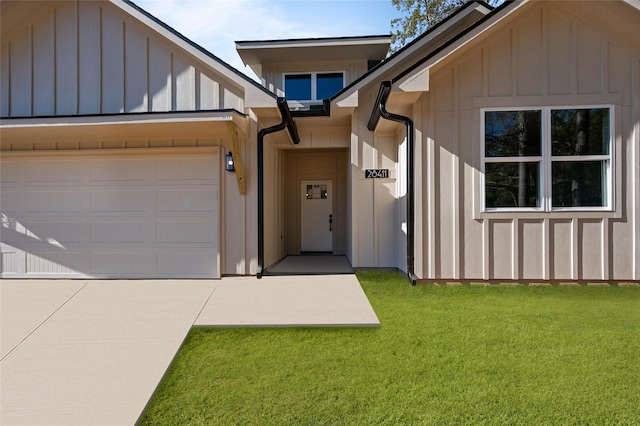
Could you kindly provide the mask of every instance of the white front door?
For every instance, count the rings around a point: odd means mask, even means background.
[[[333,241],[332,232],[333,228],[332,181],[328,180],[301,181],[301,251],[306,252],[333,252]]]

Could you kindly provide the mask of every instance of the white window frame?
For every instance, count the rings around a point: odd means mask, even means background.
[[[535,107],[528,106],[524,107],[481,108],[481,201],[481,211],[486,212],[564,212],[590,211],[609,212],[614,210],[615,176],[615,129],[614,104],[589,104],[587,105],[566,105]],[[552,155],[551,130],[551,110],[564,110],[568,109],[609,109],[609,155],[557,156]],[[541,156],[505,157],[486,157],[485,142],[485,113],[493,111],[541,111]],[[604,196],[605,206],[561,207],[553,207],[552,188],[552,165],[554,161],[604,161],[606,165],[606,184],[603,188],[605,192]],[[539,177],[540,181],[538,195],[540,202],[540,207],[500,207],[494,208],[486,206],[485,163],[499,163],[501,162],[509,163],[526,162],[540,162]]]
[[[342,88],[346,87],[345,86],[345,77],[346,73],[343,69],[339,71],[314,71],[288,72],[283,74],[282,83],[282,89],[286,96],[286,80],[287,76],[302,75],[311,75],[311,95],[312,99],[296,100],[291,100],[287,99],[288,101],[299,102],[303,103],[306,102],[313,102],[322,101],[322,99],[317,99],[317,76],[325,74],[342,74]]]

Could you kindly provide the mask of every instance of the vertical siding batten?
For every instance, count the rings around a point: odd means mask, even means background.
[[[610,263],[612,259],[612,252],[611,248],[609,244],[610,240],[609,236],[611,231],[610,220],[606,217],[602,219],[601,226],[601,243],[602,247],[601,258],[601,267],[602,273],[601,280],[608,280],[612,278],[610,275]]]
[[[101,6],[99,9],[99,75],[99,113],[102,114],[104,110],[104,51],[103,20],[104,22],[103,13],[103,9]]]
[[[463,193],[460,182],[460,151],[459,147],[460,131],[460,112],[459,89],[459,77],[460,79],[459,65],[450,69],[453,75],[452,82],[453,112],[452,123],[453,131],[452,138],[451,173],[453,195],[451,199],[452,203],[453,218],[452,223],[452,266],[451,277],[456,280],[460,279],[461,274],[460,237],[460,225],[461,221],[460,208],[460,198]]]
[[[29,103],[29,115],[33,116],[34,112],[34,103],[35,99],[34,90],[34,79],[35,81],[34,72],[35,53],[34,50],[34,25],[29,25],[30,55],[31,53],[30,62],[30,88],[29,92],[30,96]]]
[[[10,43],[1,45],[0,56],[0,116],[10,116],[10,107],[9,109],[10,101],[11,88],[10,81],[10,53],[9,55],[10,47]]]
[[[56,17],[57,13],[57,8],[54,7],[51,14],[52,22],[52,28],[53,50],[53,61],[52,65],[53,79],[52,83],[53,87],[53,114],[56,115],[58,114],[57,101],[58,94],[57,79],[58,69],[57,64],[58,60],[57,55],[58,46],[57,39],[57,21]]]
[[[428,94],[428,127],[427,131],[428,155],[428,177],[427,186],[429,194],[427,208],[428,213],[427,240],[429,242],[428,249],[428,276],[431,280],[436,278],[436,249],[435,212],[437,207],[436,202],[436,179],[435,154],[436,146],[434,130],[435,128],[435,113],[434,97],[430,91]]]
[[[123,113],[129,112],[128,101],[128,95],[127,91],[129,86],[128,65],[129,59],[130,59],[127,55],[128,50],[127,47],[127,26],[125,21],[122,21],[121,25],[122,27],[122,43],[121,47],[123,60],[122,61],[122,73],[123,77],[122,86],[123,105],[122,110]]]
[[[76,113],[80,114],[80,106],[81,90],[80,86],[81,66],[80,44],[81,36],[80,3],[82,3],[78,1],[75,6],[76,11],[75,16],[76,20],[75,24],[76,32],[76,47],[75,51],[76,59],[76,97],[75,101],[76,105]]]
[[[511,279],[515,280],[523,278],[521,272],[523,268],[520,268],[520,256],[526,257],[526,251],[524,247],[520,251],[520,245],[522,238],[520,238],[520,234],[522,231],[520,225],[520,219],[516,217],[511,221],[511,236],[512,240],[511,243],[513,255],[512,254],[511,269]]]
[[[145,50],[146,72],[145,80],[146,82],[145,92],[146,102],[146,112],[152,112],[151,97],[151,75],[150,68],[151,64],[150,57],[150,40],[147,35],[145,38]],[[224,265],[222,258],[220,261],[220,265]],[[220,220],[220,224],[224,224],[224,220]]]
[[[201,110],[201,77],[202,73],[197,66],[194,70],[194,103],[195,101],[194,110]]]
[[[177,86],[176,82],[175,63],[175,56],[173,52],[170,52],[169,57],[170,55],[170,72],[167,78],[170,82],[169,86],[170,88],[170,94],[169,111],[176,111],[177,107],[176,98]]]
[[[548,217],[545,217],[542,222],[543,231],[542,236],[542,279],[546,281],[551,280],[550,261],[550,221]]]
[[[481,221],[483,226],[482,230],[483,250],[482,254],[483,264],[483,280],[489,280],[491,272],[490,269],[490,222],[487,218]]]
[[[424,231],[422,231],[424,227],[424,210],[423,206],[424,200],[424,173],[425,168],[424,163],[423,136],[422,130],[423,126],[422,101],[419,99],[413,106],[413,114],[415,133],[414,159],[415,171],[414,182],[416,183],[414,197],[415,197],[414,210],[415,229],[414,236],[414,272],[418,278],[425,278],[424,263]],[[396,263],[401,264],[400,259]]]
[[[511,85],[510,96],[517,97],[518,95],[518,40],[517,26],[513,26],[510,30],[510,35],[509,39],[510,43],[510,57],[511,61],[510,66],[510,73],[511,77],[510,81]]]
[[[634,177],[631,184],[632,191],[631,200],[629,203],[632,207],[631,216],[633,221],[632,228],[634,237],[632,246],[633,258],[632,274],[635,280],[640,281],[640,57],[632,62],[632,77],[631,81],[632,93],[636,94],[632,97],[632,120],[633,118],[631,140],[633,146],[631,150],[632,161],[635,166],[632,173]]]

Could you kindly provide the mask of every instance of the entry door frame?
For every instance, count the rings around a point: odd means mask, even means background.
[[[301,255],[301,181],[306,180],[331,180],[333,185],[333,218],[332,235],[333,239],[332,250],[334,255],[346,255],[347,247],[347,174],[349,162],[348,149],[298,149],[286,151],[285,158],[284,204],[283,208],[284,226],[284,245],[285,255]]]

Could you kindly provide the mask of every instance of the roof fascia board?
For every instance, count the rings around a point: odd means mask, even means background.
[[[235,110],[227,110],[197,111],[176,112],[142,113],[99,115],[67,116],[26,117],[4,118],[0,124],[0,129],[9,129],[43,127],[82,126],[109,125],[134,124],[178,123],[191,122],[219,122],[232,121],[242,127],[246,125],[247,116]]]
[[[388,35],[375,35],[373,36],[339,37],[321,38],[294,39],[272,40],[236,41],[236,46],[238,50],[243,50],[259,48],[264,49],[310,47],[352,46],[367,45],[374,44],[372,41],[378,41],[375,44],[387,44],[392,36]]]
[[[109,2],[144,24],[204,63],[208,65],[239,86],[244,88],[248,93],[245,93],[245,103],[247,107],[260,107],[275,106],[276,100],[276,95],[272,93],[255,81],[214,55],[203,47],[192,41],[168,25],[144,10],[129,0],[109,0]]]
[[[480,8],[490,12],[489,6],[482,2],[475,1],[468,3],[460,8],[457,12],[447,18],[407,45],[359,79],[333,97],[332,100],[339,106],[343,105],[343,101],[347,98],[351,97],[353,91],[357,91],[370,84],[384,79],[383,75],[393,70],[393,68],[397,67],[407,58],[433,40],[440,34],[449,29]]]

